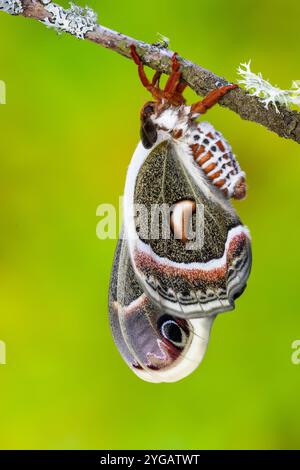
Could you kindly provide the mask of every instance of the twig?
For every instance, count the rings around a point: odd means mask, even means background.
[[[55,29],[68,32],[76,36],[93,42],[113,50],[127,58],[131,58],[129,46],[134,44],[144,63],[153,69],[169,74],[171,70],[171,61],[172,51],[156,45],[147,44],[102,26],[91,20],[92,26],[84,27],[79,30],[74,27],[74,18],[79,18],[79,23],[82,17],[76,8],[72,11],[72,27],[65,27],[66,21],[61,26],[55,15],[54,9],[61,13],[70,11],[63,10],[59,5],[50,3],[50,0],[0,0],[0,9],[12,14],[18,14],[41,21],[48,25],[52,25]],[[300,143],[300,113],[279,106],[280,113],[276,113],[276,109],[271,107],[267,110],[258,98],[251,95],[241,88],[236,88],[221,99],[220,104],[239,114],[242,119],[253,121],[264,126],[278,135]],[[182,75],[187,84],[199,95],[205,95],[216,87],[228,84],[227,80],[216,75],[212,72],[183,58],[179,57],[181,64]]]

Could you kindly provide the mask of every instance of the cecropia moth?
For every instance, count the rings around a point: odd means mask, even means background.
[[[224,137],[208,123],[196,120],[236,85],[227,85],[215,89],[203,100],[188,107],[182,94],[186,85],[181,80],[180,65],[175,54],[172,59],[173,70],[163,91],[159,87],[160,74],[156,73],[151,83],[147,79],[140,59],[132,45],[132,56],[139,69],[139,75],[143,84],[153,95],[154,101],[146,103],[141,112],[141,138],[128,169],[124,195],[124,226],[117,246],[110,284],[109,303],[110,321],[113,337],[122,356],[135,373],[144,380],[155,382],[171,382],[179,380],[192,372],[201,362],[208,344],[212,324],[218,313],[234,309],[234,300],[244,291],[251,267],[251,247],[249,231],[242,223],[230,202],[230,198],[242,199],[246,192],[245,176]]]

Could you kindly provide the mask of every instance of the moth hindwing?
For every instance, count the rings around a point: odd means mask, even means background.
[[[163,309],[158,307],[143,291],[136,279],[129,256],[126,240],[120,239],[117,245],[111,278],[109,297],[109,309],[111,330],[116,344],[122,356],[135,373],[144,380],[154,382],[171,382],[179,380],[192,372],[201,361],[206,350],[213,318],[204,318],[191,320],[178,318],[165,313]]]

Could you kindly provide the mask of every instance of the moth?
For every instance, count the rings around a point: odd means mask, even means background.
[[[172,58],[172,71],[163,90],[159,85],[161,73],[156,72],[151,83],[147,78],[142,62],[133,45],[130,53],[138,68],[139,77],[143,85],[153,95],[153,101],[146,102],[141,111],[141,139],[134,153],[127,172],[124,194],[124,224],[116,250],[112,271],[109,294],[109,311],[112,334],[119,351],[132,370],[142,379],[152,382],[174,382],[185,377],[198,367],[207,349],[212,325],[218,313],[234,309],[236,300],[245,289],[251,266],[251,243],[248,229],[244,226],[230,202],[230,198],[243,199],[246,193],[245,173],[241,169],[229,145],[222,135],[209,123],[198,119],[224,95],[237,86],[233,84],[225,85],[212,91],[202,100],[188,107],[182,94],[186,86],[182,79],[178,57],[175,53]],[[199,243],[190,241],[202,233]],[[201,214],[197,220],[197,211]]]

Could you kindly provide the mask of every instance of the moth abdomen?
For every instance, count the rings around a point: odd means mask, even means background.
[[[200,123],[196,126],[199,132],[193,135],[193,143],[190,143],[190,147],[194,160],[200,167],[208,181],[221,191],[226,198],[232,197],[236,199],[243,199],[246,195],[246,189],[245,174],[241,170],[234,154],[233,154],[230,146],[221,134],[213,129],[208,123]],[[203,132],[208,125],[211,129],[207,132]]]

